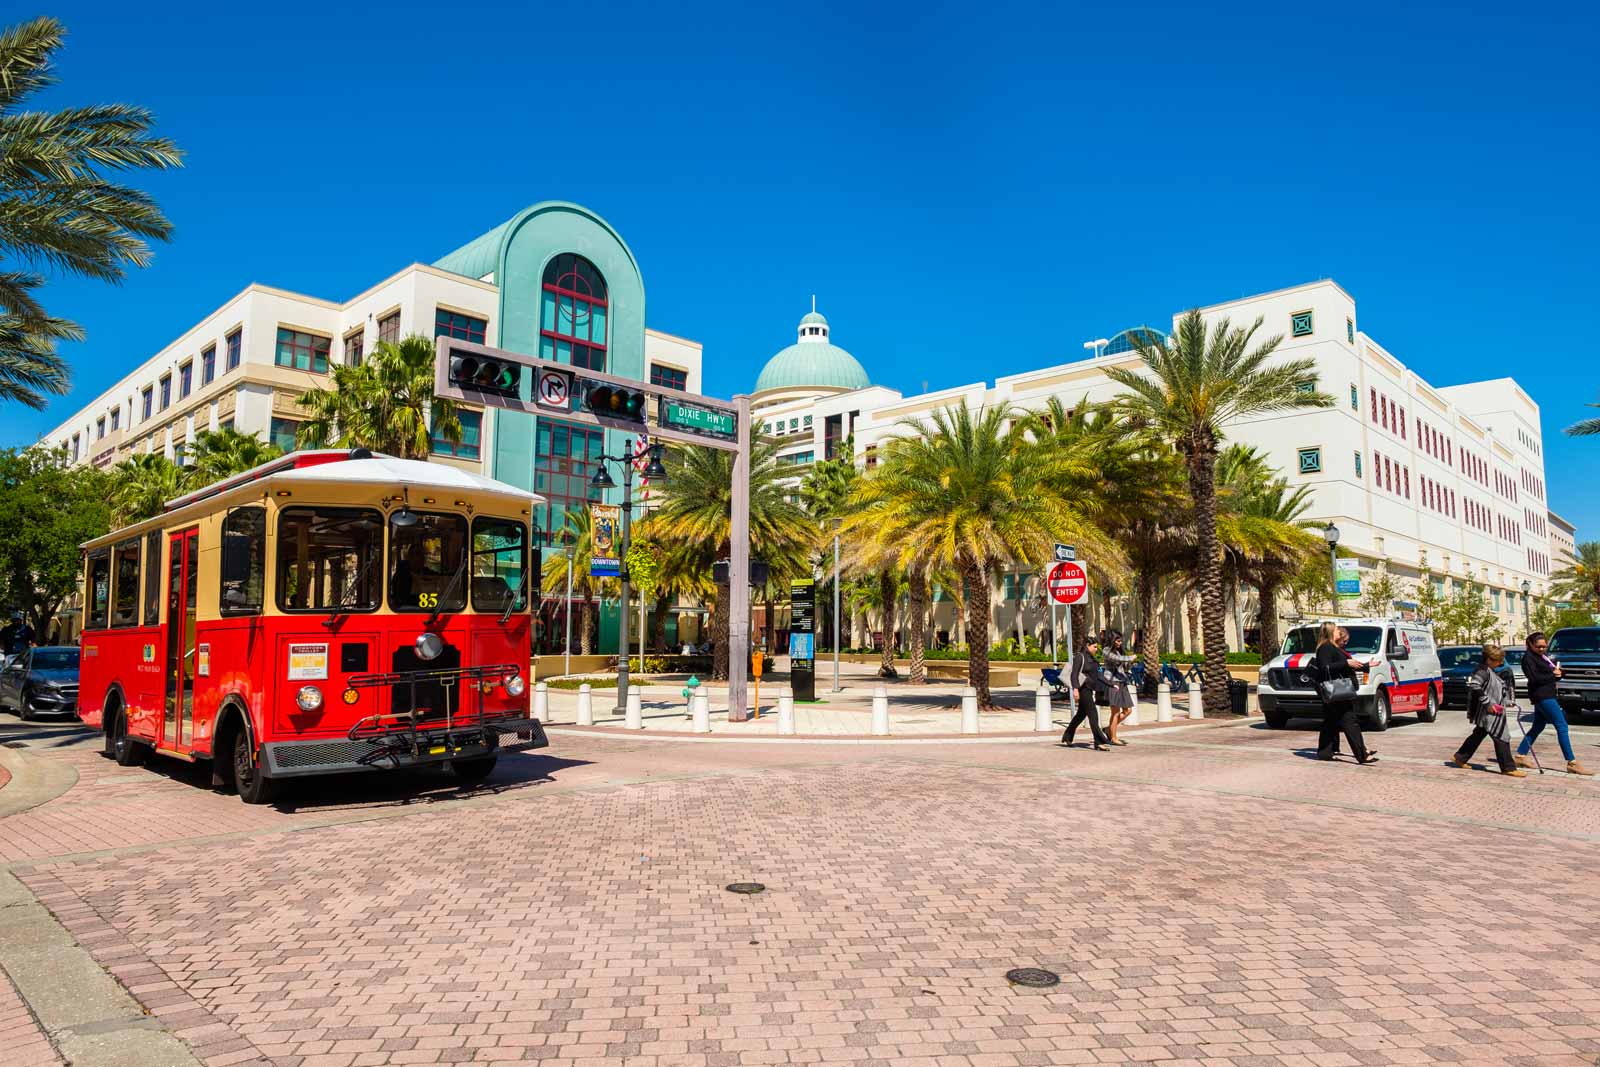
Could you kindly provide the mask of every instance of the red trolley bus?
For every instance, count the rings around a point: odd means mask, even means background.
[[[245,803],[265,803],[282,779],[446,762],[463,781],[479,782],[493,770],[498,754],[547,746],[544,728],[529,711],[530,592],[537,589],[538,549],[529,536],[529,514],[540,497],[503,483],[439,465],[356,450],[297,452],[169,503],[162,514],[86,544],[79,718],[104,732],[106,754],[127,767],[153,752],[185,760],[210,760],[216,787],[236,789]]]

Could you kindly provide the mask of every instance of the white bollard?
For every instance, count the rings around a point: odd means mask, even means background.
[[[692,733],[711,733],[709,694],[702,689],[697,689],[691,699],[692,709]]]
[[[1050,699],[1050,690],[1042,681],[1035,694],[1035,724],[1034,729],[1039,732],[1047,732],[1053,730]]]
[[[1201,687],[1199,682],[1191,682],[1188,687],[1189,703],[1189,719],[1204,719],[1204,713]]]
[[[961,733],[966,734],[975,734],[979,732],[978,721],[977,693],[974,687],[969,686],[963,689],[961,700]]]
[[[780,690],[778,701],[778,731],[780,735],[794,735],[796,731],[794,716],[793,693],[791,688],[786,687]]]
[[[871,729],[874,736],[887,736],[890,732],[888,699],[886,687],[879,686],[874,689],[871,705]]]
[[[1163,681],[1158,684],[1157,693],[1157,723],[1167,723],[1173,721],[1173,710],[1170,685]]]
[[[1137,696],[1135,696],[1135,701],[1129,714],[1124,720],[1123,724],[1131,727],[1140,725],[1140,708]]]
[[[548,686],[546,682],[541,681],[536,683],[534,690],[532,713],[533,718],[545,721],[549,721]]]
[[[631,685],[628,692],[625,711],[625,727],[629,729],[642,729],[644,725],[642,719],[642,696],[638,685]]]
[[[594,725],[592,701],[592,690],[589,684],[585,683],[580,685],[578,692],[577,725],[582,726],[590,726]]]

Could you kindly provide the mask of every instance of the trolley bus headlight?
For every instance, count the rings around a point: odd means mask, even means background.
[[[300,687],[296,695],[296,705],[304,711],[315,711],[321,708],[323,704],[323,696],[319,688],[311,685]]]
[[[421,661],[431,661],[439,657],[444,650],[444,641],[438,634],[431,632],[425,632],[417,636],[414,647],[416,654]]]
[[[507,692],[514,697],[519,697],[525,692],[526,684],[520,673],[507,676],[504,681],[504,685]]]

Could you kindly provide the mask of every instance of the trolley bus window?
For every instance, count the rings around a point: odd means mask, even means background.
[[[222,529],[221,578],[219,611],[224,615],[256,614],[261,612],[264,599],[264,574],[266,527],[265,508],[257,506],[235,508],[224,519]]]
[[[102,629],[107,627],[110,598],[110,550],[101,550],[89,557],[88,566],[88,608],[84,625],[84,629]]]
[[[465,608],[467,599],[466,582],[461,572],[465,560],[468,531],[466,519],[460,515],[409,512],[416,522],[406,525],[395,523],[391,515],[390,541],[389,606],[393,611],[459,611]]]
[[[280,512],[277,546],[276,595],[279,608],[286,612],[338,611],[361,612],[375,611],[379,606],[383,528],[383,515],[372,508],[287,508]]]
[[[512,520],[479,516],[473,522],[472,601],[474,609],[481,612],[503,612],[509,603],[514,611],[526,610],[527,602],[527,582],[538,578],[527,574],[527,529],[523,523]]]
[[[162,536],[160,531],[152,531],[146,536],[145,555],[144,626],[153,626],[158,624],[161,595],[161,559]]]
[[[126,627],[138,625],[139,619],[139,591],[140,557],[139,541],[133,540],[117,545],[114,551],[112,573],[113,589],[111,626]]]

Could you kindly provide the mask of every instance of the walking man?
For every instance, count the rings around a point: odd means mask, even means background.
[[[1087,718],[1094,739],[1093,748],[1097,751],[1111,751],[1107,738],[1101,726],[1097,711],[1096,696],[1110,691],[1103,669],[1097,658],[1100,648],[1099,640],[1091,636],[1072,658],[1068,678],[1077,702],[1077,711],[1062,735],[1061,744],[1071,746],[1077,727]]]

